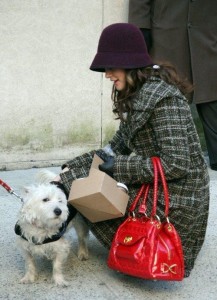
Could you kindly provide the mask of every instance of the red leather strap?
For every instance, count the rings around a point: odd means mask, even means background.
[[[168,217],[169,209],[169,196],[168,189],[163,169],[160,158],[158,157],[152,157],[151,160],[152,160],[154,176],[153,191],[153,204],[152,208],[151,217],[155,217],[156,216],[157,208],[158,194],[159,176],[160,174],[160,180],[162,184],[163,188],[165,204],[165,217]],[[144,198],[143,199],[139,207],[139,213],[145,213],[146,211],[146,204],[150,188],[150,184],[143,184],[141,187],[129,209],[129,212],[133,212],[142,196]]]
[[[161,162],[160,158],[158,157],[154,157],[155,162],[156,161],[158,169],[159,174],[160,174],[162,186],[163,186],[164,197],[165,205],[165,217],[168,217],[169,211],[169,194],[168,187],[165,176]]]
[[[152,161],[154,173],[154,177],[153,194],[153,203],[151,217],[155,217],[156,215],[157,208],[158,192],[158,168],[157,163],[155,159],[155,157],[152,157],[151,159]]]
[[[147,201],[150,188],[150,184],[149,183],[146,187],[145,192],[144,190],[144,195],[142,203],[140,205],[139,209],[139,213],[145,214],[147,209],[147,204],[146,206]]]
[[[133,212],[134,211],[136,206],[142,195],[145,189],[145,184],[143,184],[140,189],[135,198],[134,199],[134,200],[129,209],[129,212]]]

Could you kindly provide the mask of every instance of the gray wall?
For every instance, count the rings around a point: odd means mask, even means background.
[[[97,148],[104,144],[113,133],[118,125],[112,113],[111,92],[111,83],[106,81],[103,74],[90,71],[89,66],[96,52],[99,37],[103,27],[116,22],[127,22],[128,0],[7,0],[0,0],[0,101],[0,169],[22,168],[35,166],[58,165],[64,161],[91,149]]]

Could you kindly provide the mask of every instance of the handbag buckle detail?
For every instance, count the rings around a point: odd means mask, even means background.
[[[124,239],[124,243],[126,244],[132,241],[133,237],[131,236],[126,236]]]

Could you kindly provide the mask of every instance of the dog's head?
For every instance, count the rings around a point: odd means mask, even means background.
[[[60,226],[63,222],[65,222],[68,216],[68,212],[67,201],[66,197],[62,190],[54,185],[48,184],[38,184],[40,185],[35,185],[24,188],[23,205],[21,209],[19,218],[21,222],[26,222],[35,225],[39,227],[44,227],[48,228]]]

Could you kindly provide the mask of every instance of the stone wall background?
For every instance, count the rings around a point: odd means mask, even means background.
[[[90,71],[89,67],[96,53],[99,36],[104,27],[115,22],[127,22],[128,6],[128,0],[30,0],[0,0],[0,103],[0,169],[9,169],[48,165],[58,165],[62,162],[86,151],[100,147],[106,142],[113,133],[118,125],[112,113],[111,92],[111,83],[103,79],[103,74]]]
[[[63,162],[91,149],[99,148],[107,142],[118,126],[118,121],[115,121],[112,113],[111,90],[111,83],[103,78],[104,74],[90,71],[89,67],[96,53],[99,36],[104,27],[115,22],[127,22],[128,10],[128,0],[4,0],[0,0],[0,124],[0,170],[59,165]],[[194,106],[192,104],[192,111],[203,149],[206,150],[202,127]]]

